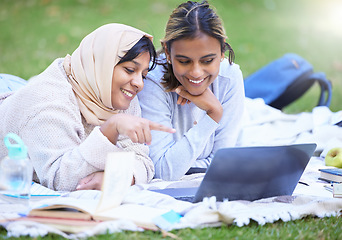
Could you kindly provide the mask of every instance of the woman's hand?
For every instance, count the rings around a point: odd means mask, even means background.
[[[123,135],[128,137],[135,143],[145,143],[150,145],[152,140],[151,134],[151,130],[163,131],[165,132],[174,133],[176,130],[154,122],[148,120],[143,118],[131,115],[119,113],[114,115],[103,124],[101,125],[100,129],[103,134],[114,144],[116,144],[119,135]]]
[[[212,119],[218,123],[221,119],[223,114],[223,108],[221,104],[217,98],[208,87],[202,94],[195,96],[190,94],[183,86],[180,86],[175,89],[175,91],[179,96],[177,103],[183,105],[187,103],[193,102],[196,106],[205,111]]]
[[[98,172],[95,172],[80,180],[78,185],[76,188],[76,190],[101,190],[102,183],[103,181],[104,172],[102,171]]]

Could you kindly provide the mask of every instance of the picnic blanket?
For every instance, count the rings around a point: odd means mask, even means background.
[[[238,141],[237,146],[280,145],[302,143],[308,143],[313,142],[317,144],[317,155],[324,151],[336,146],[342,146],[342,128],[336,125],[335,124],[342,120],[342,111],[332,112],[327,106],[321,106],[313,108],[312,112],[304,112],[297,114],[286,114],[279,110],[266,105],[262,99],[253,99],[245,98],[245,113],[243,125]]]
[[[318,169],[324,167],[324,160],[320,157],[312,157],[300,181],[306,184],[298,184],[292,196],[282,196],[263,199],[251,202],[247,201],[232,201],[216,202],[215,197],[205,198],[203,202],[194,204],[189,202],[180,201],[166,195],[155,192],[149,191],[149,189],[161,189],[167,187],[198,186],[204,174],[196,174],[187,176],[179,181],[166,182],[159,179],[154,179],[151,184],[138,185],[132,186],[124,199],[123,204],[130,203],[140,204],[157,208],[173,210],[179,213],[183,216],[179,222],[169,226],[166,230],[214,226],[218,226],[222,224],[234,224],[241,227],[247,225],[252,221],[254,221],[261,225],[281,220],[285,222],[300,219],[306,216],[326,217],[339,215],[342,208],[342,199],[332,197],[332,193],[325,188],[326,183],[318,179],[319,175]],[[103,222],[93,227],[77,233],[67,234],[59,229],[45,224],[29,221],[13,221],[3,222],[2,224],[7,230],[9,236],[17,237],[21,235],[29,235],[32,237],[43,236],[49,233],[56,233],[66,238],[73,239],[87,237],[108,232],[113,232],[125,230],[136,231],[143,231],[132,222],[125,220]],[[9,218],[14,216],[18,211],[19,208],[14,204],[0,202],[0,216]],[[90,190],[85,190],[64,194],[64,196],[79,198],[82,197],[100,198],[100,191]]]
[[[177,200],[169,196],[148,190],[161,189],[168,187],[184,187],[199,186],[204,174],[195,174],[184,176],[180,181],[163,181],[155,178],[151,183],[131,186],[123,201],[123,204],[130,203],[140,204],[157,208],[172,210],[182,215],[181,220],[163,228],[167,231],[174,229],[219,226],[223,224],[234,224],[241,227],[247,225],[253,220],[261,225],[274,222],[279,220],[290,221],[309,216],[326,217],[339,215],[342,208],[342,198],[333,198],[332,193],[325,188],[326,183],[319,179],[319,168],[325,168],[323,154],[332,146],[340,146],[341,129],[333,124],[341,120],[341,112],[333,113],[326,107],[317,107],[310,113],[303,113],[295,115],[289,115],[268,106],[259,100],[246,100],[246,112],[249,116],[244,123],[239,140],[239,146],[276,145],[310,142],[315,142],[319,145],[317,155],[311,158],[292,196],[281,196],[253,201],[229,201],[217,202],[215,197],[206,198],[201,202],[195,204]],[[132,222],[126,220],[108,221],[100,223],[93,227],[89,227],[80,232],[68,234],[53,226],[31,221],[8,221],[8,219],[18,217],[20,206],[15,203],[9,203],[0,199],[0,222],[7,230],[9,236],[29,235],[32,237],[43,236],[49,233],[55,233],[70,239],[76,239],[101,234],[125,230],[136,231],[144,231]],[[101,191],[87,190],[63,193],[61,197],[88,198],[100,198]]]

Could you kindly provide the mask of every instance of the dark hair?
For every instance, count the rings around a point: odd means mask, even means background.
[[[144,52],[148,52],[150,55],[150,61],[153,63],[149,65],[149,69],[148,70],[150,71],[154,69],[156,65],[156,52],[154,46],[152,42],[148,37],[144,36],[122,57],[118,63],[119,64],[126,62],[131,61],[137,57],[142,53]]]
[[[201,32],[215,38],[220,42],[222,53],[229,51],[228,60],[231,65],[235,56],[233,50],[229,44],[225,41],[227,37],[224,30],[222,22],[214,10],[209,5],[207,1],[199,2],[188,1],[181,4],[173,11],[168,20],[165,32],[165,37],[161,41],[162,45],[162,49],[161,53],[165,52],[166,47],[169,53],[170,53],[172,42],[182,39],[195,39]],[[163,63],[164,70],[164,75],[162,80],[162,84],[167,91],[177,88],[180,84],[174,75],[171,64],[167,63]]]

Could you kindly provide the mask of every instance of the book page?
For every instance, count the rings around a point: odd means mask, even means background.
[[[54,196],[61,196],[61,193],[48,188],[43,186],[40,184],[33,182],[32,181],[31,190],[31,197],[37,197]]]
[[[100,212],[117,207],[122,203],[124,197],[132,183],[134,167],[135,156],[135,152],[113,152],[108,154],[106,162],[104,177],[102,185],[102,193],[98,207],[96,211],[97,213]]]
[[[101,191],[97,190],[76,190],[78,191],[74,191],[66,193],[61,196],[66,197],[70,197],[78,199],[88,199],[99,200],[102,193]]]
[[[98,200],[82,199],[77,199],[69,197],[58,197],[53,199],[46,199],[32,203],[31,210],[28,215],[31,216],[35,216],[54,217],[61,218],[61,217],[70,219],[74,218],[79,219],[88,219],[90,220],[95,211],[98,204]]]

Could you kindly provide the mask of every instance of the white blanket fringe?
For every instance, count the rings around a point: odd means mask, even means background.
[[[307,216],[316,216],[321,218],[339,215],[342,208],[342,199],[326,198],[327,199],[307,196],[296,196],[292,203],[273,202],[275,201],[267,202],[250,202],[246,203],[235,201],[237,202],[224,202],[219,206],[218,212],[221,217],[220,220],[228,224],[235,224],[240,227],[250,224],[250,220],[256,221],[259,225],[263,225],[267,223],[272,223],[281,220],[285,222],[300,219]]]
[[[68,234],[53,227],[43,224],[31,221],[14,221],[9,223],[5,226],[7,230],[7,237],[13,237],[28,236],[32,238],[36,238],[40,236],[45,236],[49,233],[56,234],[68,239],[84,239],[93,236],[102,234],[120,232],[124,230],[133,231],[143,231],[143,229],[136,226],[133,222],[125,220],[119,220],[115,221],[109,221],[103,222],[99,224],[94,227],[82,232],[74,234]]]

